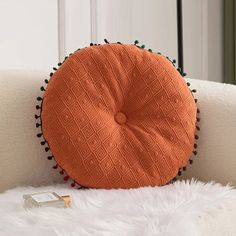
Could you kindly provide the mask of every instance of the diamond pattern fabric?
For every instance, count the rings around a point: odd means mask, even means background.
[[[116,44],[104,44],[106,45],[93,46],[82,49],[69,56],[51,78],[48,85],[43,98],[41,119],[43,133],[58,164],[74,181],[85,187],[104,188],[131,188],[145,186],[160,186],[166,184],[176,176],[180,168],[186,165],[191,155],[193,149],[196,118],[196,107],[193,97],[184,80],[170,61],[163,56],[140,48],[134,45]]]

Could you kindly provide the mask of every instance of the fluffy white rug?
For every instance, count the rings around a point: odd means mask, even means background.
[[[61,185],[42,187],[37,188],[29,187],[12,189],[4,193],[0,194],[0,236],[27,235],[59,236],[76,235],[130,235],[139,236],[143,235],[180,236],[205,235],[209,236],[214,235],[236,235],[236,191],[230,187],[212,183],[205,184],[201,182],[193,181],[179,181],[168,186],[151,188],[150,187],[128,190],[77,190],[69,188],[67,185]],[[68,194],[72,195],[73,201],[72,207],[68,209],[46,208],[39,208],[26,211],[23,207],[23,202],[22,195],[24,194],[45,191],[54,191],[60,194]]]

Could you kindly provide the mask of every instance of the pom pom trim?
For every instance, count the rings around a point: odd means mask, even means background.
[[[39,114],[34,115],[36,120],[38,119],[41,121],[36,123],[36,127],[41,129],[41,133],[38,133],[37,136],[39,138],[43,138],[43,141],[41,141],[41,145],[46,145],[47,143],[47,147],[45,147],[45,152],[49,152],[50,151],[50,147],[47,141],[43,135],[42,124],[42,117],[41,119],[43,100],[43,96],[37,96],[37,101],[41,103],[36,105],[36,110],[38,111],[39,109]],[[77,187],[78,189],[85,188],[85,187],[80,184],[70,177],[69,176],[66,172],[57,162],[54,156],[52,155],[46,157],[49,160],[53,160],[57,163],[51,168],[55,169],[59,169],[59,173],[65,177],[63,177],[64,181],[72,180],[70,181],[72,181],[70,185],[74,188]],[[47,84],[51,81],[50,80],[57,71],[63,64],[69,56],[66,56],[63,62],[59,62],[58,64],[58,68],[54,67],[53,68],[54,71],[49,74],[49,79],[45,79],[44,81],[46,85],[46,86],[41,86],[40,89],[41,92],[45,92]],[[198,107],[197,109],[195,136],[194,135],[195,140],[199,139],[198,131],[200,131],[200,128],[198,123],[200,122],[200,116],[199,118],[200,111]],[[181,176],[183,171],[181,170],[186,171],[187,167],[183,165],[183,167],[179,169],[176,175],[169,183],[171,183],[177,180],[177,176]],[[172,64],[175,67],[182,77],[185,77],[187,74],[180,69],[182,68],[176,68],[175,66],[176,60],[170,60],[169,57],[166,57]],[[196,106],[198,101],[194,96],[193,93],[197,93],[196,89],[190,89],[190,82],[186,82],[186,84],[189,88],[189,90],[191,93],[194,99]],[[138,46],[139,42],[140,41],[136,40],[135,39],[134,44],[135,46],[143,50],[145,50],[145,45]],[[196,140],[194,144],[193,147],[193,155],[197,156],[197,149],[198,145],[197,145]],[[90,43],[90,46],[99,46],[102,44],[96,44]],[[193,162],[192,157],[191,157],[188,162],[191,165]],[[110,42],[106,39],[104,39],[105,44],[110,44]],[[150,53],[156,53],[151,49],[146,50],[148,51]],[[161,55],[161,53],[157,51],[157,54]],[[122,44],[121,42],[117,42],[117,44]],[[79,50],[80,50],[80,48],[75,51],[75,52]]]

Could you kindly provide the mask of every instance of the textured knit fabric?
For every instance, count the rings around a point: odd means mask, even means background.
[[[104,45],[88,47],[73,53],[54,74],[50,80],[43,98],[42,114],[41,118],[43,133],[58,164],[74,181],[86,187],[105,188],[130,188],[151,185],[164,185],[175,177],[181,167],[185,166],[191,155],[194,143],[194,135],[196,119],[196,106],[192,95],[182,77],[170,61],[163,56],[139,48],[134,45],[108,44]]]

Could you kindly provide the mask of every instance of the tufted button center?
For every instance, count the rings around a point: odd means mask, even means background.
[[[114,117],[116,122],[119,124],[122,124],[126,123],[127,119],[126,115],[124,113],[120,112],[119,111],[116,115],[115,113],[115,117]]]

